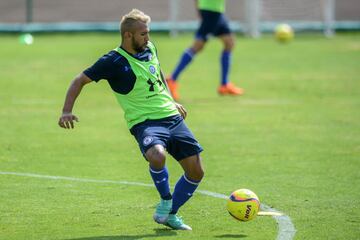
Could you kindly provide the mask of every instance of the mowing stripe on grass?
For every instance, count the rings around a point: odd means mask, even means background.
[[[106,183],[126,185],[132,185],[148,187],[154,187],[154,184],[149,184],[137,182],[122,181],[104,180],[89,179],[83,178],[79,178],[60,176],[56,176],[44,175],[29,173],[7,172],[0,172],[1,175],[11,175],[28,177],[48,179],[59,180],[63,180],[92,183]],[[277,240],[292,240],[295,235],[296,230],[289,217],[281,213],[281,215],[276,215],[272,216],[276,221],[279,227],[278,235],[277,236]],[[195,192],[205,195],[221,199],[227,199],[228,197],[226,195],[209,191],[203,190],[198,190]],[[261,209],[269,212],[280,213],[279,211],[268,206],[264,204],[261,204]]]

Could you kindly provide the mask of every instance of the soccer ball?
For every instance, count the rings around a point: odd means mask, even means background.
[[[292,40],[294,36],[294,34],[293,30],[291,26],[287,24],[280,24],[276,26],[275,31],[275,38],[280,42],[284,43],[288,42]]]
[[[227,201],[227,209],[230,215],[234,218],[240,221],[248,221],[253,219],[256,217],[260,207],[260,203],[259,199],[255,193],[250,190],[246,189],[238,189],[232,193]]]

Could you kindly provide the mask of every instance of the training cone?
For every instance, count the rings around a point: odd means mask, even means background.
[[[33,36],[31,34],[27,33],[25,34],[23,34],[19,36],[19,42],[20,44],[29,45],[33,44],[34,40]]]

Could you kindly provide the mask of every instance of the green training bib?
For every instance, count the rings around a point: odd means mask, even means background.
[[[149,41],[148,46],[151,51],[151,58],[149,62],[140,61],[119,47],[114,49],[129,61],[130,66],[136,77],[136,81],[134,87],[129,93],[125,95],[114,92],[117,99],[124,111],[124,116],[129,129],[135,125],[149,119],[153,120],[167,117],[175,115],[179,113],[170,94],[167,90],[165,84],[161,81],[160,67],[156,52],[155,46]]]

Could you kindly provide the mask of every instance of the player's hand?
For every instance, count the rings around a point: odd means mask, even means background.
[[[67,129],[73,129],[74,127],[74,121],[78,122],[79,121],[77,117],[71,113],[63,113],[61,117],[60,116],[59,121],[58,123],[60,127]]]
[[[175,105],[177,109],[183,118],[184,119],[185,119],[187,115],[187,111],[186,110],[181,104],[177,103],[175,103]]]

